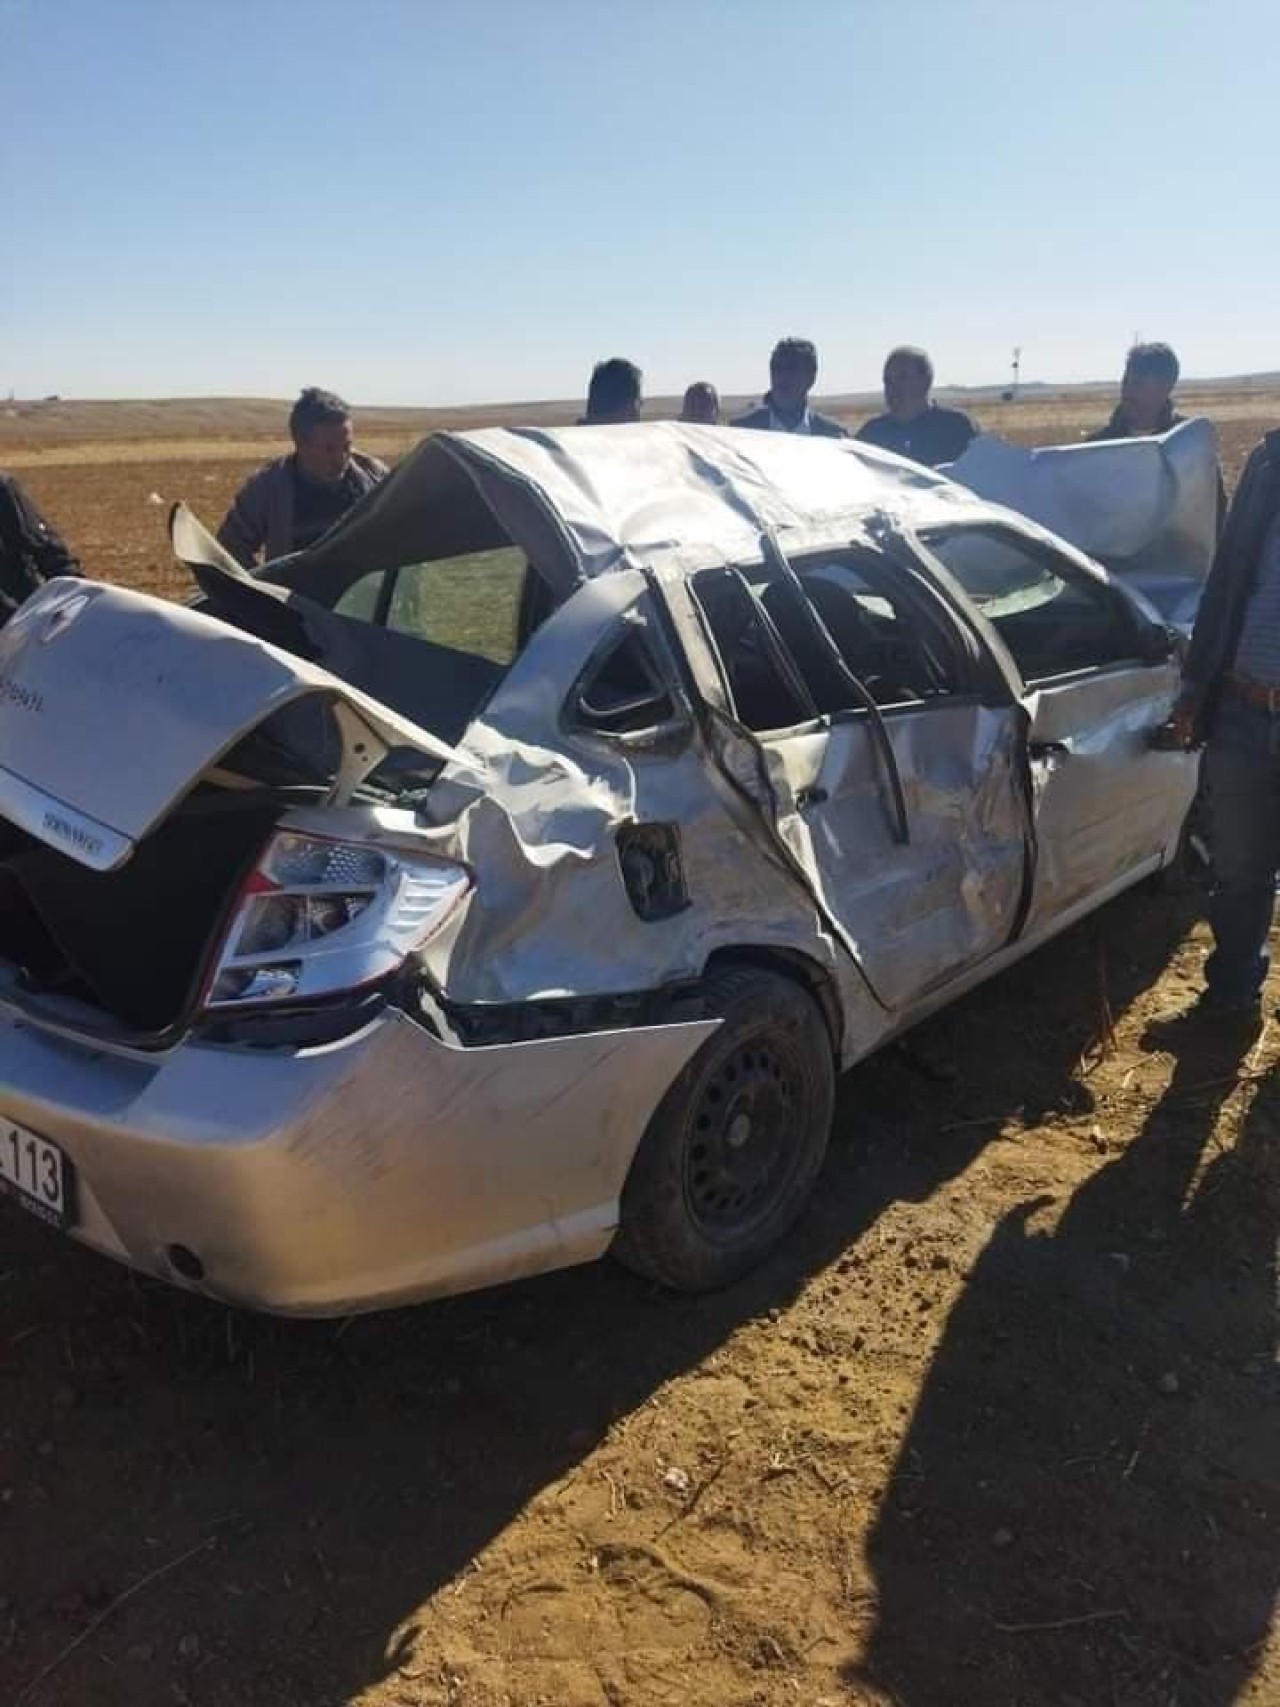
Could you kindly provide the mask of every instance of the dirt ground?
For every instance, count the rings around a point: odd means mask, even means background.
[[[0,1203],[0,1700],[18,1707],[731,1707],[1280,1707],[1280,1650],[1271,1629],[1280,1577],[1280,1369],[1276,1355],[1280,1021],[1255,1040],[1172,1053],[1145,1027],[1194,993],[1205,942],[1194,890],[1127,896],[846,1077],[823,1187],[794,1237],[766,1268],[727,1294],[691,1302],[658,1294],[607,1263],[488,1294],[350,1323],[292,1323],[251,1318],[139,1281]],[[174,593],[163,545],[164,504],[181,495],[212,521],[263,443],[217,453],[179,439],[133,461],[66,449],[28,457],[23,475],[95,572]],[[1274,414],[1264,399],[1253,414],[1222,413],[1228,475]],[[1084,424],[1078,405],[1021,419],[1023,436],[1068,439]]]

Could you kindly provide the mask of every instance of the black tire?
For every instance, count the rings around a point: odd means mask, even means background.
[[[729,1284],[761,1261],[793,1225],[809,1196],[826,1151],[833,1114],[835,1069],[831,1040],[818,1004],[803,988],[781,974],[751,968],[733,968],[710,976],[690,1017],[720,1017],[723,1022],[676,1079],[653,1114],[622,1192],[620,1227],[612,1253],[628,1267],[674,1290],[699,1293]]]

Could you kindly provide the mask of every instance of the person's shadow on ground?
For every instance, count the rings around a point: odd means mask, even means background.
[[[1243,1122],[1253,1038],[1187,1050],[1138,1139],[1079,1188],[1053,1230],[1033,1231],[1034,1203],[1004,1218],[978,1261],[933,1362],[867,1549],[878,1588],[878,1621],[864,1661],[849,1675],[875,1684],[896,1707],[1225,1707],[1240,1700],[1259,1665],[1280,1581],[1280,1383],[1276,1357],[1276,1244],[1280,1213],[1280,1072],[1261,1081]]]

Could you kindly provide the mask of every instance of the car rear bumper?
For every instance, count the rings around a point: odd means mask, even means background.
[[[388,1011],[350,1038],[312,1049],[255,1050],[188,1040],[161,1057],[75,1042],[0,1013],[0,1112],[60,1147],[74,1170],[73,1236],[133,1268],[238,1304],[288,1314],[344,1314],[463,1291],[602,1255],[615,1231],[621,1186],[652,1109],[715,1022],[642,1028],[466,1049],[446,1044],[398,1012]],[[203,1272],[198,1282],[174,1268],[174,1250],[192,1253]]]

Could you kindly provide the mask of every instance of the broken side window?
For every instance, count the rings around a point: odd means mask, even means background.
[[[869,715],[873,707],[910,707],[959,690],[960,672],[952,637],[942,620],[923,614],[890,572],[864,560],[862,553],[827,553],[795,562],[796,578],[758,569],[711,571],[697,577],[692,587],[722,661],[736,716],[749,728],[762,732],[790,727],[818,716]]]
[[[594,732],[614,735],[641,734],[652,731],[673,720],[677,714],[673,697],[644,634],[631,626],[590,665],[571,695],[570,718],[578,726]]]
[[[1051,548],[993,525],[948,528],[923,535],[924,542],[1000,635],[1026,683],[1139,658],[1142,654],[1138,618],[1124,597]]]
[[[953,637],[942,621],[914,600],[900,573],[864,552],[819,555],[795,562],[796,572],[812,609],[838,652],[845,670],[835,668],[808,626],[787,612],[783,586],[777,582],[764,592],[765,601],[796,654],[811,684],[823,683],[819,696],[824,712],[857,709],[860,702],[851,694],[846,672],[857,678],[876,705],[886,708],[911,705],[960,691],[962,675]]]
[[[693,578],[692,591],[720,659],[734,714],[742,725],[754,731],[781,729],[814,719],[821,711],[763,602],[762,594],[743,571],[733,568],[706,571]]]

